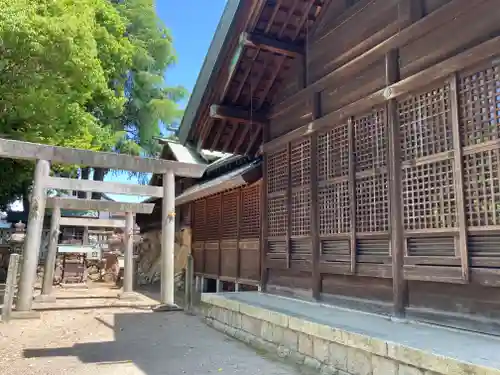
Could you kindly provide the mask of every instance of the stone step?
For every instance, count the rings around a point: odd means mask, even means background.
[[[389,317],[345,309],[254,292],[237,293],[203,294],[201,308],[207,323],[220,331],[261,349],[277,352],[281,357],[288,357],[299,363],[314,367],[324,374],[375,375],[500,375],[500,338],[403,320],[395,321]]]

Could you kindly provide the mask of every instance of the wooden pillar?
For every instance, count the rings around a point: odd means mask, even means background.
[[[260,205],[261,225],[260,248],[260,262],[261,270],[260,291],[265,292],[266,290],[268,278],[268,268],[266,263],[268,230],[268,194],[267,190],[268,188],[267,153],[263,153],[262,172],[262,183],[260,187]],[[269,141],[269,127],[265,126],[262,131],[263,137],[263,144]]]
[[[124,269],[123,292],[122,297],[129,297],[133,290],[134,263],[133,256],[133,249],[134,227],[134,217],[132,212],[126,212],[125,229],[125,250]]]
[[[469,267],[468,240],[467,237],[467,225],[465,209],[463,181],[463,165],[462,146],[460,137],[459,106],[457,75],[453,74],[450,81],[450,91],[451,113],[453,139],[454,153],[454,175],[456,200],[457,208],[459,233],[458,236],[458,247],[455,254],[460,257],[461,263],[462,279],[468,283],[470,278]]]
[[[348,186],[349,186],[350,208],[351,225],[350,232],[350,271],[352,275],[356,274],[357,252],[356,227],[356,172],[355,149],[355,135],[354,122],[352,116],[348,120],[348,133],[349,165],[348,177],[349,181]]]
[[[399,117],[397,101],[393,99],[388,101],[387,106],[388,135],[389,143],[389,153],[388,157],[389,169],[389,185],[390,233],[392,264],[393,290],[393,302],[394,314],[398,317],[404,316],[407,302],[408,287],[407,282],[404,278],[403,268],[404,264],[404,244],[403,221],[401,199],[401,147]],[[389,85],[399,81],[399,58],[397,50],[391,50],[386,56],[386,84]]]
[[[18,296],[16,304],[16,311],[23,312],[31,311],[34,287],[36,277],[38,261],[38,257],[40,250],[42,232],[46,201],[46,190],[44,186],[44,181],[49,177],[50,165],[48,161],[44,160],[38,160],[36,164],[33,186],[31,197],[30,208],[27,231],[23,253],[23,258],[21,275]]]
[[[288,173],[287,178],[286,199],[287,211],[287,220],[286,243],[287,249],[286,262],[286,266],[288,269],[291,268],[292,239],[292,189],[291,166],[291,156],[292,144],[288,142],[287,147],[287,169]]]
[[[57,202],[53,209],[51,220],[49,243],[47,255],[45,261],[41,295],[37,297],[37,300],[43,302],[48,302],[56,300],[53,296],[51,296],[53,284],[54,273],[57,255],[57,249],[60,230],[60,225],[59,225],[61,214],[61,210]]]
[[[319,266],[320,258],[319,220],[318,195],[317,156],[317,143],[318,137],[316,132],[311,135],[310,156],[311,163],[310,174],[310,187],[311,201],[310,212],[311,222],[310,229],[312,252],[312,295],[314,299],[318,300],[320,299],[322,279]],[[313,120],[320,118],[322,110],[321,107],[321,93],[317,92],[313,94],[313,104],[312,106]]]
[[[163,176],[163,190],[162,213],[161,251],[161,304],[167,309],[176,307],[174,300],[174,262],[175,240],[175,177],[173,171],[167,171]]]
[[[236,245],[236,277],[237,281],[240,277],[241,271],[241,260],[240,237],[240,228],[241,224],[242,206],[242,200],[243,189],[239,188],[238,190],[237,201],[237,219],[236,217],[237,222]]]

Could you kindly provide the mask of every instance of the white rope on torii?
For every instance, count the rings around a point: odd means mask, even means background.
[[[110,193],[162,197],[162,222],[161,303],[167,310],[171,307],[175,308],[174,297],[175,194],[175,175],[185,177],[198,178],[203,175],[207,166],[203,165],[137,157],[112,153],[106,153],[37,144],[12,140],[0,139],[0,157],[18,159],[36,160],[36,164],[31,199],[31,205],[23,254],[22,269],[16,306],[16,313],[18,317],[28,317],[32,312],[33,290],[36,277],[36,273],[46,202],[46,189],[66,189],[70,186],[81,187],[70,190],[95,191]],[[163,174],[163,187],[154,187],[110,182],[88,181],[50,177],[50,162],[81,165],[111,169],[159,174]]]

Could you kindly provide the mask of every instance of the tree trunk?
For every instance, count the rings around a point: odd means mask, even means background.
[[[96,181],[103,181],[105,176],[108,171],[107,169],[99,168],[94,168],[93,180]],[[102,197],[102,193],[101,193],[96,192],[92,193],[92,199],[100,200]]]
[[[90,174],[90,168],[88,167],[83,167],[85,168],[81,168],[81,179],[84,180],[89,180]],[[81,199],[86,199],[86,192],[82,191],[79,191],[78,194],[78,198]]]

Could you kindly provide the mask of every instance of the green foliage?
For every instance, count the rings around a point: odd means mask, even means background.
[[[160,135],[160,122],[168,124],[182,115],[175,103],[187,94],[181,87],[168,88],[164,79],[165,70],[176,61],[171,37],[167,29],[159,20],[152,0],[0,0],[0,136],[28,141],[94,150],[114,151],[137,155],[157,153],[160,149],[154,137]],[[33,164],[0,159],[0,169],[3,182],[0,192],[0,208],[26,194],[31,180]],[[73,174],[78,166],[52,166],[60,173]],[[95,172],[93,176],[102,179],[106,171]]]

